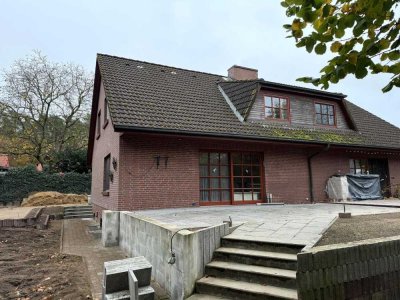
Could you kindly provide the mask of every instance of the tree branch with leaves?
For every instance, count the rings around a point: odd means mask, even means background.
[[[293,18],[291,23],[283,26],[291,33],[289,37],[295,39],[297,47],[304,47],[309,53],[314,52],[319,55],[325,54],[328,49],[335,55],[321,71],[319,78],[305,77],[297,79],[327,89],[331,83],[335,84],[351,73],[360,80],[369,74],[376,74],[383,73],[392,75],[390,81],[382,88],[382,92],[388,92],[394,87],[400,87],[400,53],[399,49],[400,43],[400,37],[399,0],[339,0],[335,1],[329,0],[286,0],[280,3],[286,10],[286,16]]]

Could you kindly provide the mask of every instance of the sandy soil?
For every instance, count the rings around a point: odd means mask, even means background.
[[[319,246],[357,241],[368,239],[393,236],[400,235],[400,213],[386,213],[384,214],[358,216],[354,216],[348,219],[337,219],[333,225],[326,231],[322,238],[316,246]]]
[[[45,230],[39,230],[31,228],[4,228],[0,229],[0,299],[18,299],[22,300],[35,299],[45,299],[49,300],[62,299],[91,299],[91,292],[82,258],[70,255],[60,254],[60,235],[61,221],[51,221],[49,229]]]
[[[21,204],[22,207],[39,206],[55,205],[70,204],[87,204],[88,200],[88,195],[68,194],[64,194],[56,192],[37,192],[24,199]]]

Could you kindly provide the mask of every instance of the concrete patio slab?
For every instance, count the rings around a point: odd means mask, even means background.
[[[248,205],[240,206],[221,206],[151,210],[131,212],[131,214],[144,216],[166,225],[170,228],[180,229],[187,228],[206,227],[219,224],[227,220],[231,217],[234,225],[241,225],[230,236],[238,239],[267,241],[312,245],[320,238],[322,234],[336,218],[339,212],[343,212],[343,206],[334,204],[307,204],[303,205],[265,206]],[[376,214],[383,213],[400,212],[400,208],[392,207],[362,206],[346,206],[346,211],[356,215]]]

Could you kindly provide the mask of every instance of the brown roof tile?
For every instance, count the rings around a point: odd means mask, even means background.
[[[97,60],[100,73],[103,80],[110,111],[111,119],[116,130],[142,130],[158,132],[173,132],[202,135],[238,137],[257,139],[294,141],[298,142],[329,143],[335,144],[400,149],[400,129],[384,121],[347,101],[345,103],[358,131],[348,130],[281,126],[277,125],[267,125],[261,122],[241,122],[229,106],[218,87],[220,85],[240,114],[245,117],[251,107],[254,95],[254,91],[258,91],[258,84],[266,84],[272,87],[284,88],[338,99],[345,95],[285,85],[259,80],[254,81],[232,82],[226,81],[223,76],[218,75],[182,69],[112,56],[99,54]]]

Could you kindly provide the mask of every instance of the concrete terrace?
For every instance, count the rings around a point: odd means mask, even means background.
[[[320,238],[322,234],[336,218],[339,212],[343,212],[343,206],[335,204],[306,204],[304,205],[272,205],[258,206],[254,205],[234,206],[211,206],[205,207],[150,210],[131,212],[131,214],[143,216],[155,220],[158,224],[163,225],[173,230],[185,228],[207,227],[221,223],[227,220],[231,217],[234,225],[241,225],[229,237],[241,239],[312,245]],[[390,207],[346,205],[346,211],[355,215],[378,214],[383,213],[400,212],[400,208]]]

